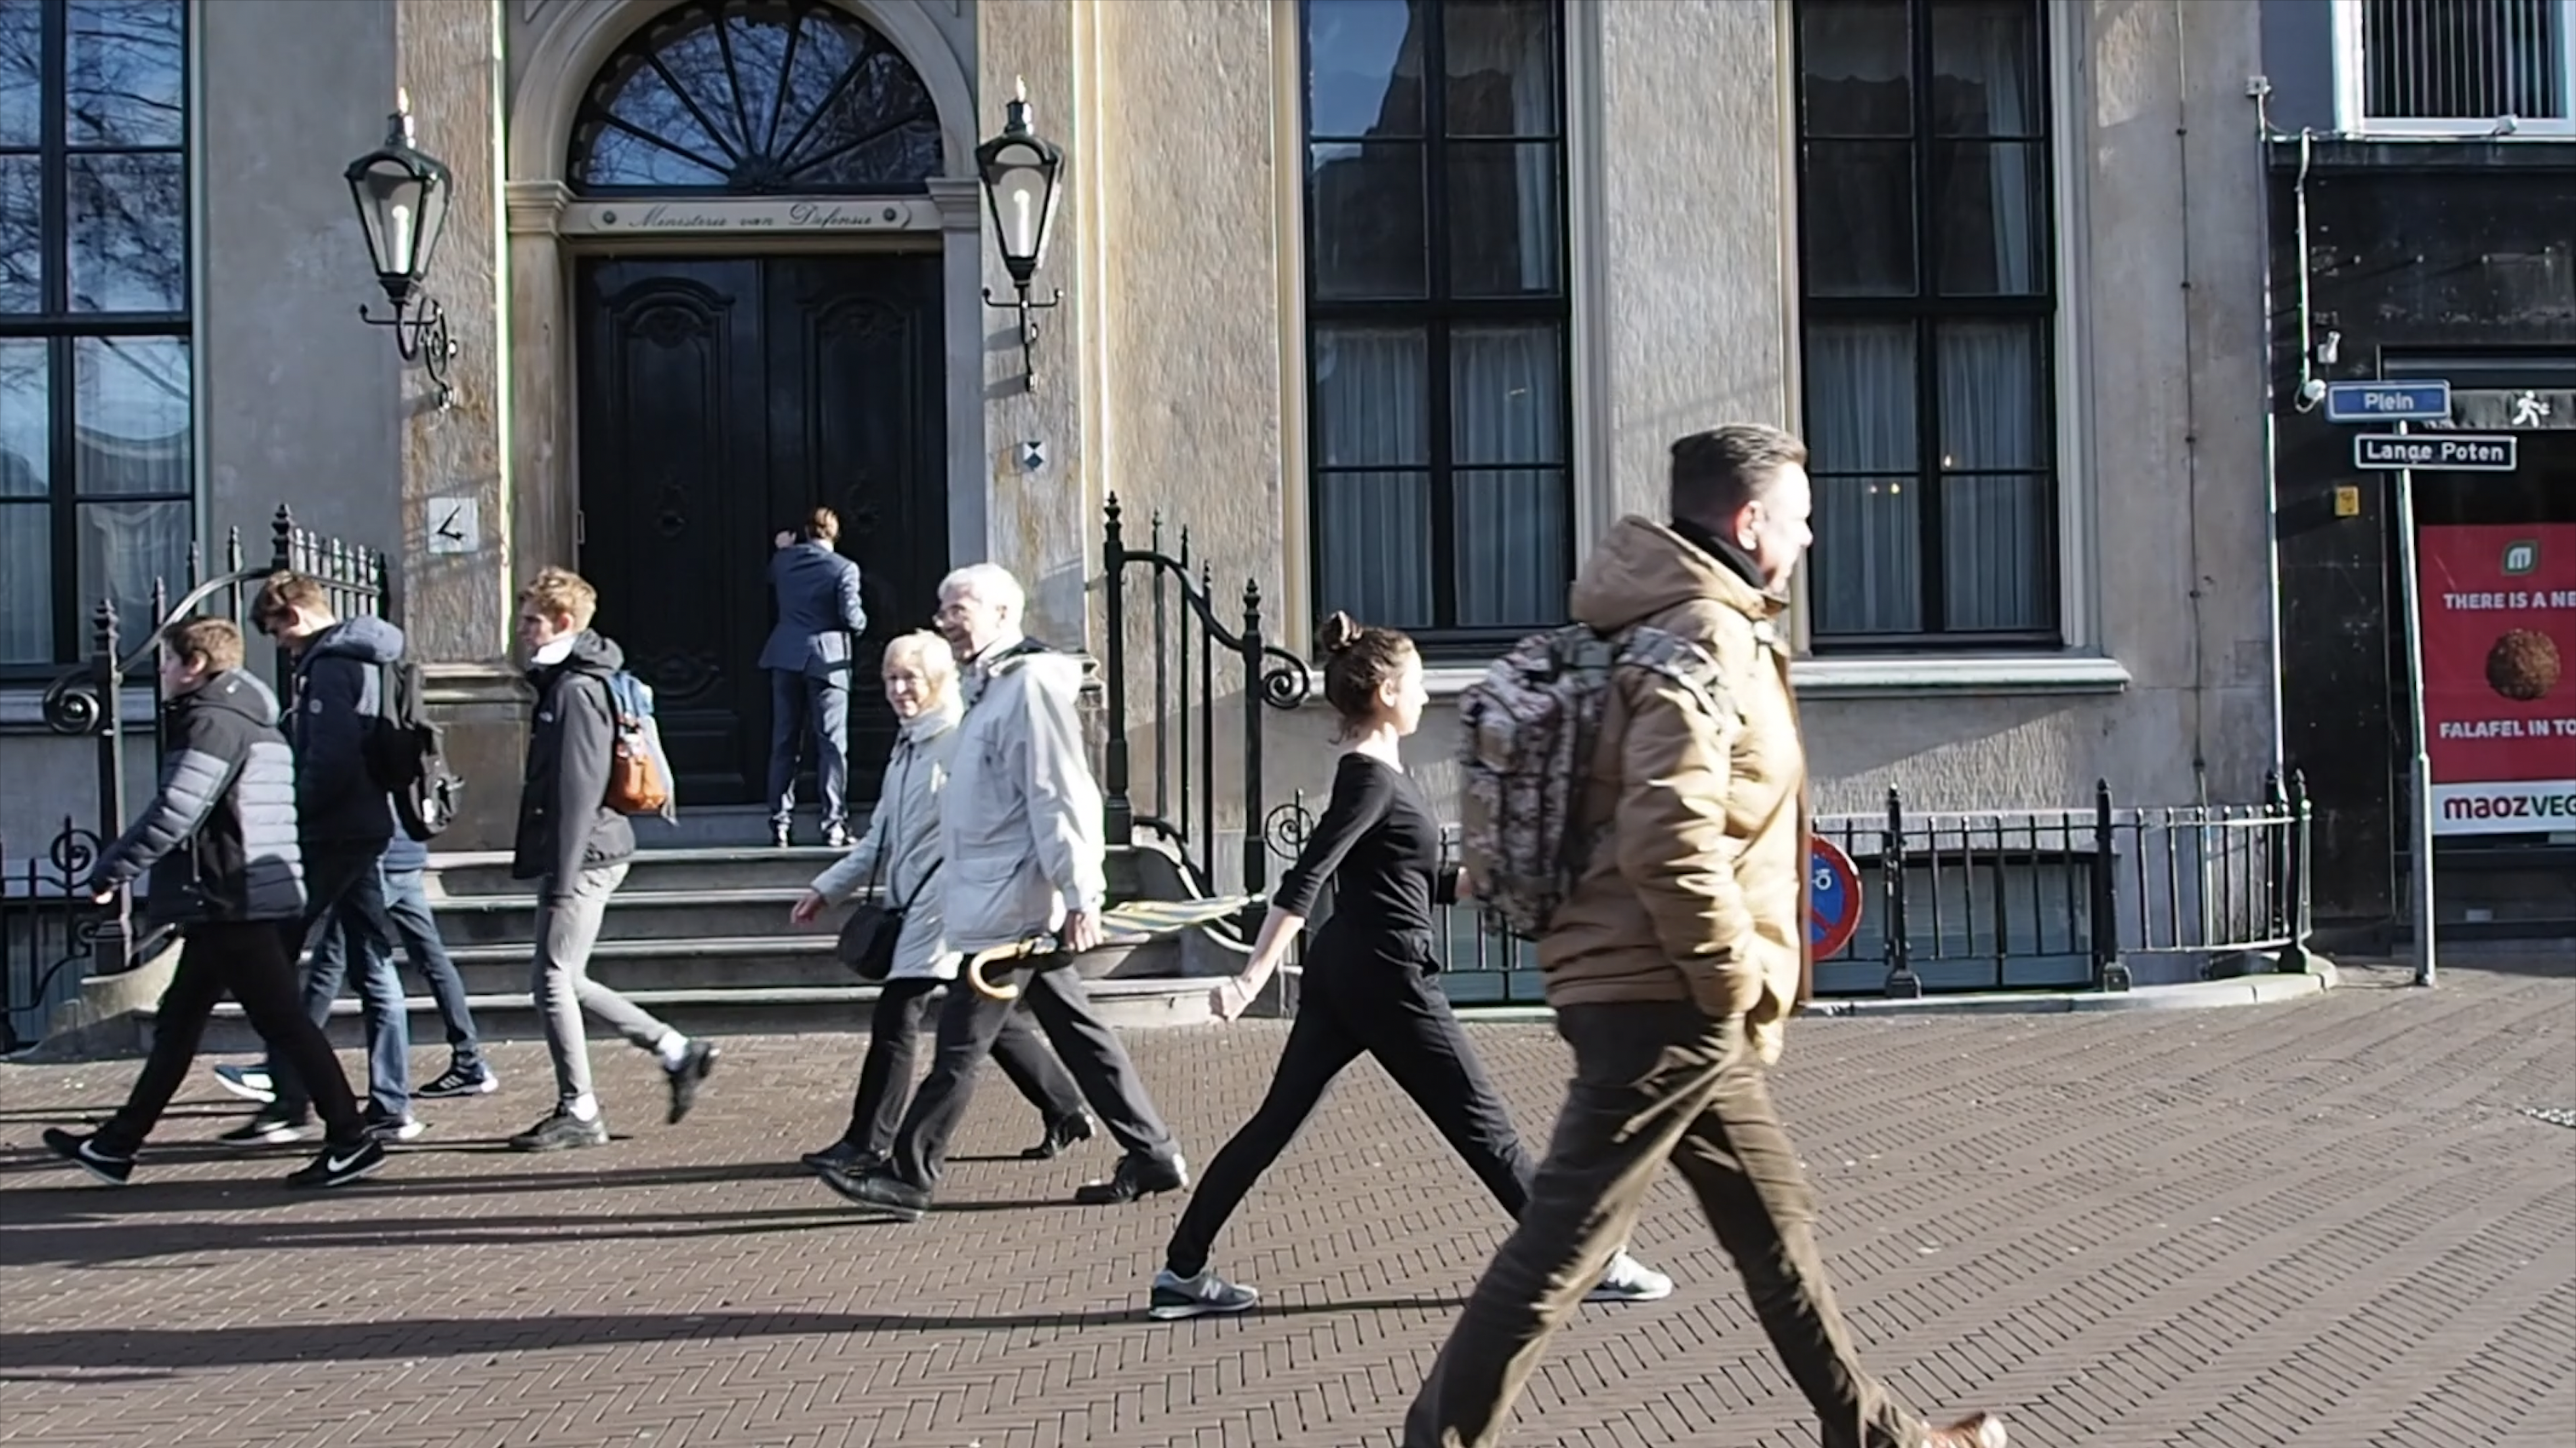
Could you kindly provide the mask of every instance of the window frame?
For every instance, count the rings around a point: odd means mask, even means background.
[[[0,660],[0,683],[47,680],[90,657],[97,600],[82,593],[79,524],[84,503],[184,503],[188,509],[187,536],[194,547],[200,521],[200,352],[195,308],[197,153],[194,0],[168,0],[178,24],[179,131],[174,145],[76,145],[69,136],[70,0],[39,0],[39,126],[36,146],[0,146],[0,156],[37,156],[39,180],[38,239],[39,305],[35,312],[0,312],[0,340],[45,342],[46,489],[41,504],[48,511],[53,658],[45,662]],[[178,159],[181,308],[174,312],[81,311],[71,304],[71,162],[76,156],[174,156]],[[174,339],[187,346],[189,463],[185,491],[86,495],[80,491],[78,351],[84,340],[128,338]],[[153,621],[123,619],[120,637],[130,646]],[[0,507],[33,508],[40,504],[34,496],[0,500]]]
[[[2371,117],[2367,112],[2367,72],[2365,0],[2332,0],[2331,27],[2336,132],[2347,136],[2515,141],[2576,138],[2576,0],[2554,0],[2560,16],[2558,64],[2565,116],[2552,118],[2517,117],[2513,132],[2498,134],[2495,118]]]
[[[2056,62],[2059,24],[2046,0],[2019,0],[2031,16],[2030,73],[2040,88],[2030,131],[1999,139],[2038,147],[2045,204],[2034,209],[2047,228],[2033,250],[2041,284],[2028,294],[1941,295],[1936,151],[1943,141],[1978,141],[1978,137],[1943,137],[1933,126],[1931,0],[1905,0],[1909,73],[1908,147],[1915,292],[1901,296],[1817,296],[1808,265],[1810,143],[1895,142],[1899,137],[1810,135],[1806,97],[1804,13],[1819,0],[1790,0],[1785,51],[1790,70],[1789,141],[1795,188],[1793,225],[1796,253],[1797,415],[1806,434],[1816,376],[1810,330],[1817,322],[1904,324],[1912,332],[1916,467],[1911,472],[1809,470],[1815,478],[1891,478],[1913,485],[1920,628],[1908,631],[1829,632],[1817,627],[1818,546],[1801,569],[1804,652],[1821,658],[1900,653],[1958,654],[2056,652],[2070,642],[2070,604],[2065,595],[2068,497],[2067,408],[2061,376],[2069,267],[2065,254],[2062,86]],[[2040,476],[2046,483],[2034,566],[2042,571],[2035,593],[2047,603],[2048,624],[2032,629],[1964,630],[1947,627],[1947,561],[1943,550],[1940,331],[1945,324],[1986,320],[2027,325],[2034,332],[2033,380],[2039,392],[2040,469],[1958,469],[1961,476]]]
[[[1459,328],[1487,324],[1554,327],[1558,452],[1560,573],[1570,586],[1579,554],[1583,483],[1581,440],[1575,417],[1577,343],[1574,212],[1570,112],[1572,50],[1567,0],[1544,0],[1555,62],[1552,127],[1546,134],[1452,137],[1447,132],[1447,0],[1416,0],[1434,13],[1422,59],[1422,124],[1419,138],[1349,136],[1315,131],[1311,103],[1314,74],[1312,0],[1294,0],[1297,52],[1294,135],[1303,377],[1306,581],[1312,612],[1319,617],[1334,604],[1324,596],[1329,539],[1320,505],[1327,477],[1421,471],[1428,479],[1432,623],[1406,628],[1428,660],[1487,660],[1533,630],[1564,622],[1562,601],[1554,618],[1507,625],[1458,625],[1457,486],[1460,477],[1526,470],[1527,464],[1458,464],[1455,458],[1452,336]],[[1413,298],[1324,298],[1318,290],[1319,241],[1313,205],[1311,153],[1317,145],[1361,145],[1392,140],[1420,148],[1425,258],[1423,294]],[[1545,144],[1553,157],[1559,272],[1554,292],[1539,296],[1457,297],[1453,292],[1447,188],[1455,149]],[[1418,465],[1329,465],[1320,437],[1319,328],[1374,325],[1420,329],[1424,339],[1426,459]]]

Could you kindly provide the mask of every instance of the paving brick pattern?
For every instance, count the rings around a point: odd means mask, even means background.
[[[475,1448],[583,1443],[1051,1448],[1055,1445],[1383,1445],[1504,1223],[1376,1068],[1356,1067],[1228,1231],[1217,1263],[1266,1289],[1267,1310],[1248,1318],[1154,1325],[1137,1310],[1177,1199],[1112,1211],[1069,1206],[1071,1188],[1112,1164],[1105,1140],[1043,1166],[1002,1159],[1036,1136],[1034,1118],[995,1076],[980,1097],[941,1211],[915,1227],[862,1221],[788,1162],[836,1129],[859,1041],[851,1036],[737,1039],[697,1116],[667,1128],[650,1062],[613,1043],[594,1044],[617,1145],[533,1160],[497,1146],[546,1104],[540,1049],[503,1046],[504,1093],[420,1108],[435,1128],[374,1183],[320,1198],[289,1197],[272,1182],[295,1158],[226,1156],[207,1140],[232,1111],[214,1092],[191,1092],[133,1187],[116,1193],[44,1164],[38,1128],[111,1106],[131,1067],[0,1068],[0,1443]],[[2526,1111],[2576,1108],[2576,961],[2543,957],[2452,967],[2432,993],[2367,970],[2324,999],[2232,1011],[1812,1021],[1795,1030],[1779,1090],[1812,1168],[1843,1302],[1872,1363],[1926,1408],[1998,1407],[2027,1445],[2567,1448],[2576,1430],[2576,1132]],[[1641,1220],[1637,1249],[1683,1284],[1666,1304],[1582,1310],[1521,1402],[1512,1445],[1811,1445],[1816,1437],[1684,1191],[1668,1179]],[[1258,1101],[1282,1028],[1255,1024],[1132,1034],[1130,1044],[1194,1157],[1209,1154]],[[1493,1025],[1472,1032],[1532,1138],[1544,1138],[1566,1062],[1544,1027]]]

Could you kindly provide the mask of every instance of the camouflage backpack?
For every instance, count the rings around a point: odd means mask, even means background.
[[[1723,693],[1717,663],[1701,646],[1663,629],[1640,625],[1609,637],[1578,623],[1530,636],[1488,667],[1482,680],[1461,693],[1458,706],[1463,735],[1462,854],[1480,902],[1518,935],[1536,938],[1571,891],[1599,837],[1578,838],[1584,780],[1589,776],[1614,666],[1646,668],[1682,684],[1705,706],[1715,710]]]

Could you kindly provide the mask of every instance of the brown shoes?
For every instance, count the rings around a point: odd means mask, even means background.
[[[1985,1413],[1978,1413],[1949,1425],[1931,1430],[1923,1441],[1923,1448],[2007,1448],[2006,1430],[2001,1420]]]

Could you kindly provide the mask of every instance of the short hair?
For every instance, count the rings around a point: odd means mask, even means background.
[[[804,536],[809,540],[824,541],[836,541],[840,532],[840,521],[835,511],[828,507],[816,507],[808,516],[803,527]]]
[[[198,666],[207,675],[241,668],[245,657],[244,635],[238,625],[226,618],[197,617],[175,622],[162,631],[161,642],[176,657]]]
[[[523,606],[532,606],[550,617],[569,617],[577,630],[588,627],[596,611],[597,595],[595,588],[574,571],[556,566],[548,566],[540,571],[523,590],[520,600]]]
[[[951,592],[967,592],[1017,618],[1024,617],[1026,600],[1023,586],[1009,571],[995,564],[984,562],[963,566],[952,571],[941,580],[938,590],[943,602]]]
[[[1669,509],[1673,517],[1711,525],[1731,517],[1745,505],[1763,496],[1783,467],[1804,466],[1809,454],[1804,444],[1789,433],[1768,425],[1737,423],[1685,436],[1671,444]]]
[[[929,700],[935,704],[946,700],[954,690],[957,668],[953,650],[944,637],[926,630],[914,630],[890,639],[883,650],[881,669],[908,659],[919,669],[925,681]]]
[[[327,592],[320,581],[297,572],[282,570],[273,573],[264,581],[251,606],[250,619],[254,626],[266,631],[285,621],[299,608],[325,614],[329,613]]]

